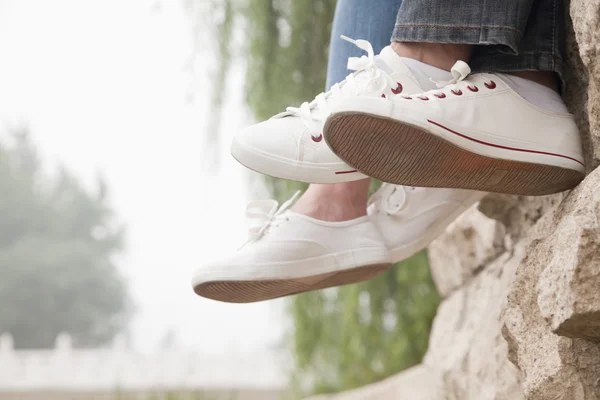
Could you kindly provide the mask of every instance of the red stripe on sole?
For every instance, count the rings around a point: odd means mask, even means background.
[[[430,123],[466,139],[485,145],[492,147],[500,148],[508,150],[524,152],[538,154],[548,155],[553,156],[560,157],[574,161],[585,167],[584,163],[578,160],[568,156],[554,153],[524,149],[508,147],[507,146],[499,145],[483,141],[473,138],[455,131],[443,125],[431,120],[426,120]]]
[[[340,171],[334,173],[336,174],[346,174],[350,173],[359,172],[356,170],[351,170],[347,171]]]

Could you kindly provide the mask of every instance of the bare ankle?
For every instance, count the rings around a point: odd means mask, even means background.
[[[366,210],[368,197],[369,179],[346,183],[323,185],[311,185],[309,188],[297,202],[292,209],[292,211],[317,219],[332,222],[338,222],[345,221],[361,217],[367,214]]]
[[[555,73],[547,71],[516,71],[509,74],[530,80],[554,90],[554,91],[558,92],[559,90]]]
[[[433,66],[439,68],[450,71],[455,62],[459,60],[468,62],[472,52],[472,45],[460,44],[426,43],[422,42],[392,42],[391,46],[399,56],[414,59]]]

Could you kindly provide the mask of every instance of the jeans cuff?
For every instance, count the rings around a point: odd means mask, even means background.
[[[391,40],[401,42],[417,42],[446,43],[480,45],[498,45],[502,47],[504,51],[513,54],[517,54],[518,45],[522,37],[521,33],[517,30],[510,27],[496,26],[461,26],[427,25],[414,24],[400,25],[397,24],[394,29]]]
[[[557,73],[560,80],[561,93],[564,93],[565,86],[564,69],[564,59],[550,53],[524,53],[516,55],[489,52],[479,57],[475,52],[469,63],[473,73],[479,73],[486,72],[491,73],[496,72],[507,73],[521,71],[547,71]]]

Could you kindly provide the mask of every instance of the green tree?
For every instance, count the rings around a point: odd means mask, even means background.
[[[207,125],[207,132],[218,132],[222,118],[221,111],[224,98],[231,89],[226,86],[229,69],[235,63],[244,65],[246,83],[244,92],[247,104],[256,120],[264,120],[279,112],[284,111],[286,106],[298,105],[302,102],[314,98],[315,94],[322,92],[326,75],[328,47],[336,0],[212,0],[208,3],[191,0],[181,0],[194,27],[196,54],[209,44],[206,38],[217,38],[216,61],[211,77],[212,87],[211,96],[212,108]],[[217,163],[212,150],[218,143],[217,135],[206,135],[204,147],[210,149],[204,153],[213,164]]]
[[[431,323],[440,300],[429,272],[426,252],[422,252],[375,279],[368,282],[294,296],[289,301],[289,313],[293,320],[294,328],[289,341],[294,349],[296,364],[294,379],[300,394],[336,392],[364,385],[387,377],[419,362],[426,351]],[[218,72],[226,71],[233,61],[232,52],[245,61],[246,75],[245,95],[248,107],[257,120],[263,120],[285,109],[286,105],[296,105],[312,99],[324,89],[331,26],[336,0],[295,1],[285,0],[214,0],[213,8],[216,36],[220,39]],[[264,178],[279,201],[285,200],[296,190],[306,188],[304,184],[276,179]],[[230,42],[235,26],[244,26],[244,40],[241,46]],[[379,186],[379,182],[373,182],[372,192]],[[217,80],[214,87],[218,90],[222,87]]]
[[[236,62],[244,62],[246,74],[245,96],[247,104],[255,117],[260,120],[266,119],[289,106],[314,98],[315,94],[323,90],[326,74],[328,47],[336,0],[293,1],[289,0],[213,0],[208,7],[192,0],[183,0],[192,22],[199,27],[195,31],[202,41],[206,35],[204,24],[212,24],[212,35],[218,39],[216,59],[217,63],[213,72],[213,106],[217,114],[222,104],[223,96],[226,92],[226,79],[230,66]],[[243,39],[237,43],[234,39],[241,35],[234,34],[236,29],[243,31]]]
[[[296,365],[294,380],[296,390],[302,394],[306,391],[306,382],[310,382],[307,393],[330,393],[354,388],[378,381],[420,362],[427,348],[431,322],[440,299],[429,275],[426,252],[422,252],[378,277],[366,282],[318,292],[310,292],[292,297],[289,306],[295,328],[292,335]]]
[[[12,136],[15,144],[10,146],[0,144],[0,256],[0,332],[10,332],[14,337],[16,347],[27,348],[52,347],[58,332],[65,331],[73,335],[74,345],[94,345],[108,341],[126,325],[129,315],[129,306],[126,287],[114,264],[113,257],[122,247],[122,228],[116,224],[113,213],[106,203],[106,187],[99,179],[96,193],[88,193],[71,173],[63,167],[53,179],[44,174],[38,155],[25,129]]]

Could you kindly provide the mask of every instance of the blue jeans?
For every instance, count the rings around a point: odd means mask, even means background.
[[[390,43],[390,33],[392,41],[407,42],[455,43],[476,45],[469,63],[473,72],[510,72],[528,70],[556,72],[562,81],[564,64],[565,22],[563,0],[367,0],[338,0],[332,33],[327,80],[328,89],[333,83],[343,80],[347,74],[346,63],[348,57],[362,54],[355,46],[338,39],[341,34],[355,38],[369,40],[377,52]]]
[[[370,41],[376,54],[390,44],[390,36],[394,29],[397,14],[403,0],[338,0],[332,30],[327,76],[327,91],[335,83],[342,81],[350,73],[347,69],[347,58],[356,56],[360,57],[365,53],[352,44],[340,39],[340,35],[345,35],[354,39],[364,39]]]

